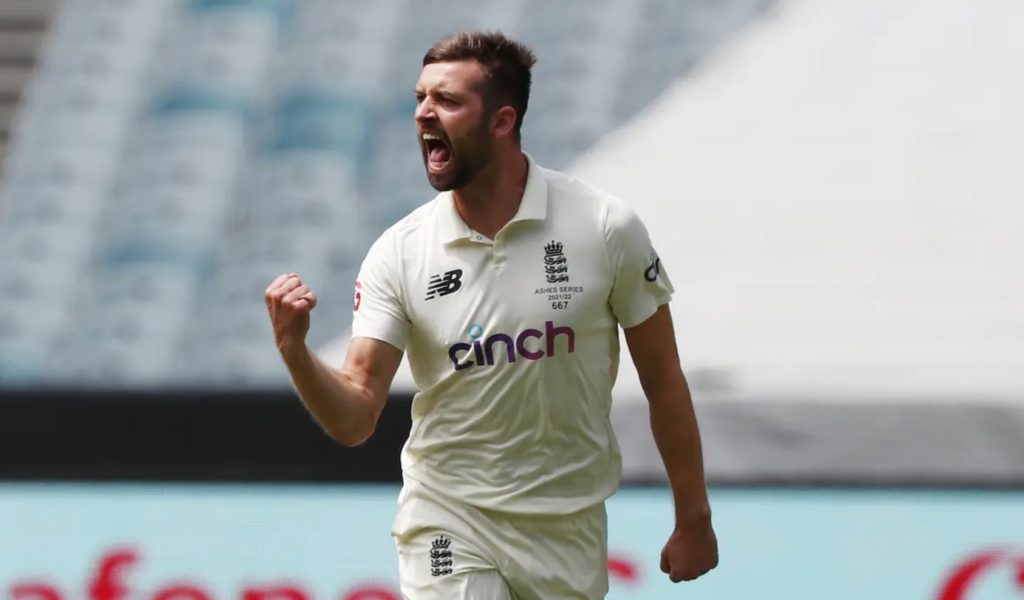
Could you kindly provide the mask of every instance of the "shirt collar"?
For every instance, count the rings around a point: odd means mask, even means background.
[[[548,202],[548,187],[546,178],[532,157],[524,152],[528,165],[528,176],[519,209],[510,222],[526,220],[545,220]]]
[[[519,208],[509,223],[527,220],[544,220],[546,216],[548,200],[548,187],[546,179],[534,160],[530,155],[524,152],[528,165],[527,180]],[[439,194],[439,209],[438,222],[442,243],[448,243],[472,237],[473,232],[460,216],[455,208],[453,196],[451,190]]]

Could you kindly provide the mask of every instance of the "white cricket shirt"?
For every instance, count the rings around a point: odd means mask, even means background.
[[[442,494],[478,507],[513,513],[568,514],[600,503],[613,493],[620,479],[621,458],[609,419],[612,389],[619,361],[618,326],[629,327],[642,323],[670,299],[673,290],[639,218],[624,203],[569,176],[539,167],[531,160],[522,202],[515,217],[491,240],[470,229],[456,212],[451,192],[442,192],[383,233],[369,251],[358,276],[352,336],[379,339],[407,352],[418,393],[413,400],[411,433],[402,453],[403,474]]]

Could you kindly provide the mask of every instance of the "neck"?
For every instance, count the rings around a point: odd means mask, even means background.
[[[518,148],[506,156],[496,156],[491,165],[479,173],[475,179],[465,186],[453,191],[454,204],[460,216],[470,228],[492,239],[517,214],[525,188],[528,172],[528,161]]]

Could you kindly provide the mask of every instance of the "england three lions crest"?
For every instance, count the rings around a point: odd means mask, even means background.
[[[452,540],[443,534],[434,539],[429,553],[431,568],[431,573],[433,577],[438,577],[452,574],[453,570],[453,555],[450,548]]]
[[[563,246],[561,242],[552,241],[544,247],[545,253],[544,260],[546,279],[548,283],[564,283],[569,281],[567,260],[563,252]]]

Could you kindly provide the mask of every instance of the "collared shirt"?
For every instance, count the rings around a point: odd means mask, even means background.
[[[359,272],[352,336],[379,339],[407,352],[418,393],[412,407],[413,427],[402,454],[403,473],[439,493],[482,508],[514,513],[567,514],[601,503],[617,488],[622,462],[610,423],[611,392],[619,361],[618,328],[639,325],[670,299],[673,288],[640,220],[626,204],[569,176],[539,167],[529,158],[529,171],[518,213],[491,240],[470,228],[457,213],[451,192],[443,192],[387,230],[371,248]]]

